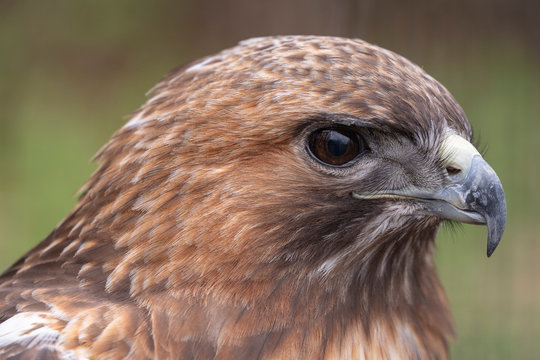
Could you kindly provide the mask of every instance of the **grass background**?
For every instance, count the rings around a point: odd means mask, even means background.
[[[539,223],[540,129],[540,34],[538,1],[385,1],[337,1],[313,0],[260,2],[243,0],[203,1],[55,1],[1,1],[0,6],[0,269],[6,268],[32,246],[44,238],[75,204],[77,190],[98,166],[89,160],[135,109],[145,101],[144,93],[168,71],[183,62],[209,54],[249,37],[276,34],[317,34],[359,37],[400,53],[422,66],[450,90],[466,111],[481,145],[487,148],[486,158],[499,175],[505,188],[508,205],[508,226],[500,246],[490,260],[485,257],[486,228],[466,226],[453,230],[443,229],[438,237],[437,265],[451,302],[459,337],[451,346],[454,359],[540,359],[540,261]]]

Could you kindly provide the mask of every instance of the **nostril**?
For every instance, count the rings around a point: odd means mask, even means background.
[[[461,169],[453,167],[454,166],[450,166],[446,167],[447,174],[451,176],[459,174],[461,171]]]

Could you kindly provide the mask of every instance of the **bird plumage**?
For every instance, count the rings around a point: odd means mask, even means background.
[[[152,96],[95,156],[101,166],[86,183],[75,208],[51,234],[0,277],[0,352],[3,358],[33,358],[37,353],[60,359],[285,359],[446,358],[453,327],[448,305],[433,262],[434,240],[441,218],[420,212],[420,205],[409,199],[356,199],[350,193],[371,193],[384,189],[422,188],[435,189],[448,182],[438,150],[448,130],[468,140],[473,132],[463,112],[448,91],[416,65],[396,54],[360,40],[310,36],[290,36],[251,39],[220,53],[190,63],[170,73],[152,91]],[[306,141],[314,129],[355,128],[366,142],[366,154],[348,166],[326,166],[306,151]]]

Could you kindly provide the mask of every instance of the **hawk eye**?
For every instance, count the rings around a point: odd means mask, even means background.
[[[309,136],[308,148],[312,156],[324,164],[335,166],[342,166],[349,163],[367,149],[364,141],[358,133],[350,129],[344,128],[324,128],[315,131]]]

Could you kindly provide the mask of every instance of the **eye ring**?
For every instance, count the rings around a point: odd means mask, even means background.
[[[329,127],[316,130],[309,135],[307,146],[310,155],[318,161],[325,165],[335,167],[343,167],[348,166],[362,154],[367,150],[367,146],[364,140],[357,131],[346,127]]]

